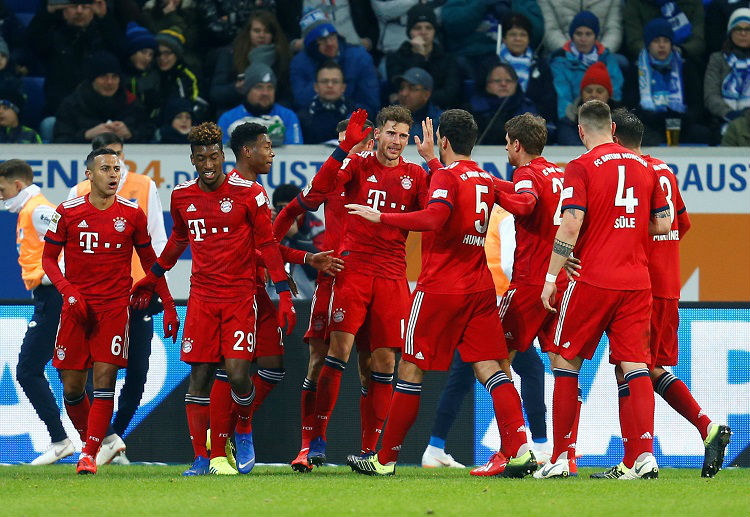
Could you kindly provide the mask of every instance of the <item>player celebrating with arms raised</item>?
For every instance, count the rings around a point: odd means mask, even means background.
[[[647,366],[650,361],[648,337],[651,306],[651,288],[645,246],[650,234],[665,234],[670,228],[670,210],[655,175],[643,158],[612,141],[613,126],[608,105],[600,101],[590,101],[579,107],[579,135],[588,151],[568,164],[565,172],[561,224],[556,234],[541,299],[548,311],[555,311],[558,274],[575,247],[583,267],[579,280],[570,282],[563,296],[554,340],[558,353],[552,365],[555,382],[553,400],[553,425],[554,447],[550,461],[534,475],[540,479],[569,475],[568,439],[576,414],[579,371],[583,360],[592,357],[602,335],[606,330],[610,343],[610,360],[621,367],[632,398],[634,436],[638,437],[634,447],[638,454],[622,479],[653,478],[658,477],[658,466],[653,455],[654,395]]]
[[[150,243],[145,214],[136,204],[116,195],[120,179],[120,162],[114,150],[103,148],[91,152],[86,159],[86,175],[91,183],[91,193],[62,203],[53,215],[46,235],[43,256],[44,271],[64,298],[53,361],[62,379],[66,411],[85,444],[76,468],[79,474],[96,474],[97,468],[95,460],[113,413],[115,384],[118,369],[127,366],[128,354],[129,295],[131,284],[131,258],[134,246],[145,270],[151,268],[156,258]],[[165,280],[153,283],[165,306],[164,324],[166,337],[176,338],[179,325],[174,304]],[[88,370],[93,367],[94,400],[90,407],[85,391]],[[65,250],[66,270],[64,276],[58,263],[59,253]]]
[[[395,464],[405,436],[417,417],[424,370],[448,370],[456,348],[464,362],[472,362],[477,379],[484,384],[491,395],[504,449],[510,458],[502,474],[508,477],[522,477],[537,469],[536,460],[528,444],[519,395],[512,383],[506,345],[496,306],[495,288],[486,260],[484,244],[491,208],[498,199],[492,175],[482,170],[470,157],[477,135],[477,125],[470,113],[462,110],[448,110],[441,115],[437,133],[442,162],[451,164],[432,174],[428,204],[424,210],[408,214],[382,213],[373,207],[349,204],[351,212],[371,222],[406,230],[428,232],[423,235],[423,266],[412,301],[403,356],[399,366],[399,379],[391,402],[381,450],[375,455],[350,456],[347,461],[353,470],[364,474],[391,475],[395,473]],[[425,135],[425,141],[431,141],[431,136]]]

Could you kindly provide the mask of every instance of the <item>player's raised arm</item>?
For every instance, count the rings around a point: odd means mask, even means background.
[[[425,161],[427,163],[430,174],[434,173],[438,170],[443,167],[442,163],[436,156],[434,148],[434,135],[433,122],[431,118],[427,117],[422,121],[423,139],[421,139],[416,134],[414,138],[418,153]]]

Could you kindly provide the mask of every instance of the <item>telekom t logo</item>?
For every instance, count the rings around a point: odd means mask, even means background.
[[[195,242],[199,242],[205,240],[201,237],[206,234],[205,223],[204,219],[196,219],[192,220],[187,220],[190,231],[194,236]]]
[[[94,252],[93,248],[98,248],[98,232],[80,232],[79,237],[80,241],[79,242],[80,246],[84,248],[83,253],[93,254]]]
[[[367,203],[374,209],[378,210],[385,205],[386,191],[370,189],[368,195]]]

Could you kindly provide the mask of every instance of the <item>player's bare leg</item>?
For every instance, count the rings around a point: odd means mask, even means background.
[[[213,363],[192,363],[188,389],[185,399],[185,405],[191,440],[194,451],[194,461],[192,466],[182,474],[186,476],[203,475],[208,474],[209,464],[208,452],[206,446],[207,434],[210,418],[210,394],[215,370],[217,365]]]
[[[112,364],[100,362],[94,362],[93,369],[94,400],[88,412],[88,419],[85,445],[79,459],[76,471],[80,474],[95,474],[97,470],[95,459],[112,417],[114,402],[114,389],[119,366]],[[74,382],[77,386],[82,377],[85,384],[86,371],[79,371],[71,377],[76,377]]]
[[[354,343],[354,335],[346,332],[335,331],[331,332],[329,348],[318,380],[316,400],[314,428],[308,456],[309,461],[315,465],[322,465],[326,459],[325,451],[326,443],[326,431],[330,416],[336,403],[341,383],[341,379],[352,348]]]
[[[725,450],[730,440],[731,430],[728,426],[714,423],[703,411],[701,407],[694,398],[685,384],[673,374],[661,366],[655,366],[650,372],[650,377],[655,391],[676,411],[697,428],[704,443],[705,451],[704,460],[701,477],[713,477],[722,467]]]
[[[310,338],[309,343],[309,359],[307,373],[302,385],[301,404],[301,450],[291,464],[293,470],[304,473],[311,471],[313,467],[308,460],[308,454],[310,442],[313,438],[312,434],[314,430],[316,397],[317,393],[317,380],[320,375],[328,350],[328,346],[322,338]]]

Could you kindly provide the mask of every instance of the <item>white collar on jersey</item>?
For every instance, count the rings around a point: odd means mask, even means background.
[[[31,184],[23,189],[14,197],[4,201],[4,208],[12,213],[18,213],[29,200],[41,192],[41,188],[34,184]]]

